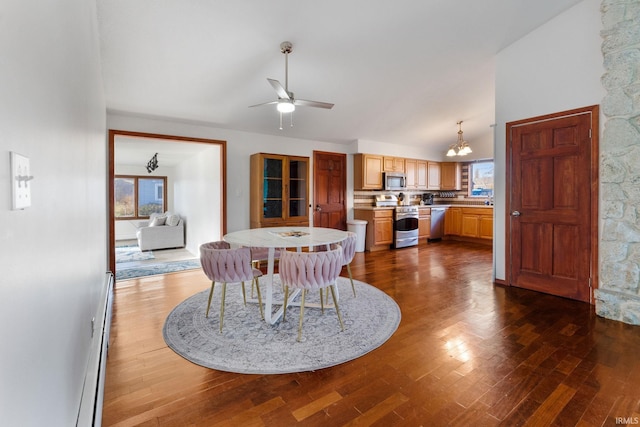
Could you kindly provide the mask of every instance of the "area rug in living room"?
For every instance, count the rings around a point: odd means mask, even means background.
[[[168,346],[182,357],[196,364],[209,368],[223,371],[248,374],[276,374],[312,371],[337,365],[357,358],[379,347],[391,337],[398,327],[401,317],[400,309],[393,299],[375,287],[360,281],[355,281],[357,295],[354,299],[349,278],[340,277],[337,282],[340,296],[339,306],[344,322],[345,330],[341,332],[335,310],[327,308],[324,314],[317,308],[306,308],[304,312],[303,335],[302,342],[296,341],[300,307],[292,306],[287,310],[286,319],[271,326],[261,319],[258,306],[254,303],[243,304],[240,285],[227,285],[223,332],[219,333],[219,318],[221,286],[216,285],[209,316],[205,317],[208,289],[190,297],[174,308],[165,321],[163,336]],[[277,273],[274,277],[274,299],[279,299],[279,278]],[[308,292],[307,301],[317,300],[319,292]],[[247,292],[251,289],[247,281]]]
[[[190,260],[174,261],[139,265],[128,267],[123,267],[116,265],[116,280],[123,280],[147,276],[171,273],[181,271],[201,268],[200,259],[188,259]]]
[[[155,258],[151,251],[142,252],[138,246],[134,245],[135,246],[123,246],[115,248],[115,256],[116,264],[138,261],[150,260]]]

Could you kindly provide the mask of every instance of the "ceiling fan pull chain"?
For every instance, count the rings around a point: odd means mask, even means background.
[[[283,129],[282,124],[282,112],[279,112],[279,116],[280,124],[279,129],[281,130]]]
[[[293,112],[291,112],[290,115],[290,127],[293,127]]]

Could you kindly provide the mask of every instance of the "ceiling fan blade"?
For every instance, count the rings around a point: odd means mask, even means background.
[[[272,79],[267,78],[268,81],[275,90],[279,98],[286,99],[290,99],[289,95],[285,89],[281,84],[279,81]]]
[[[266,102],[249,106],[249,108],[254,107],[262,106],[271,104],[275,104],[278,102],[276,101],[272,101],[270,102]]]
[[[319,108],[330,109],[335,105],[331,103],[305,100],[299,99],[295,99],[294,105],[299,106],[312,107]]]

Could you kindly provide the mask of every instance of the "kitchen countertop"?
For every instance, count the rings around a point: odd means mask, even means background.
[[[466,204],[465,204],[435,204],[431,205],[409,205],[412,206],[416,206],[419,208],[448,208],[452,207],[475,208],[489,208],[493,209],[493,205]],[[353,209],[372,210],[383,210],[394,209],[394,206],[358,206]]]

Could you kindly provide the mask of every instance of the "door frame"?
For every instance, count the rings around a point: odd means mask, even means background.
[[[590,210],[591,217],[590,232],[591,249],[590,260],[590,275],[591,279],[589,300],[590,304],[594,305],[594,290],[598,288],[598,272],[599,268],[598,257],[598,231],[599,181],[599,104],[550,114],[506,123],[506,155],[505,204],[505,267],[506,285],[512,286],[511,227],[511,187],[513,179],[512,172],[512,128],[572,116],[590,114],[591,120],[591,160],[590,189],[591,193]]]
[[[220,205],[221,227],[221,235],[226,234],[227,225],[226,208],[226,141],[209,139],[149,133],[108,129],[108,199],[107,203],[108,209],[108,232],[109,236],[108,259],[109,270],[115,274],[115,225],[114,202],[115,191],[114,187],[115,171],[115,140],[117,136],[137,137],[151,139],[157,139],[170,140],[179,143],[195,143],[214,144],[220,146],[221,153],[220,154],[221,189],[222,199]]]

